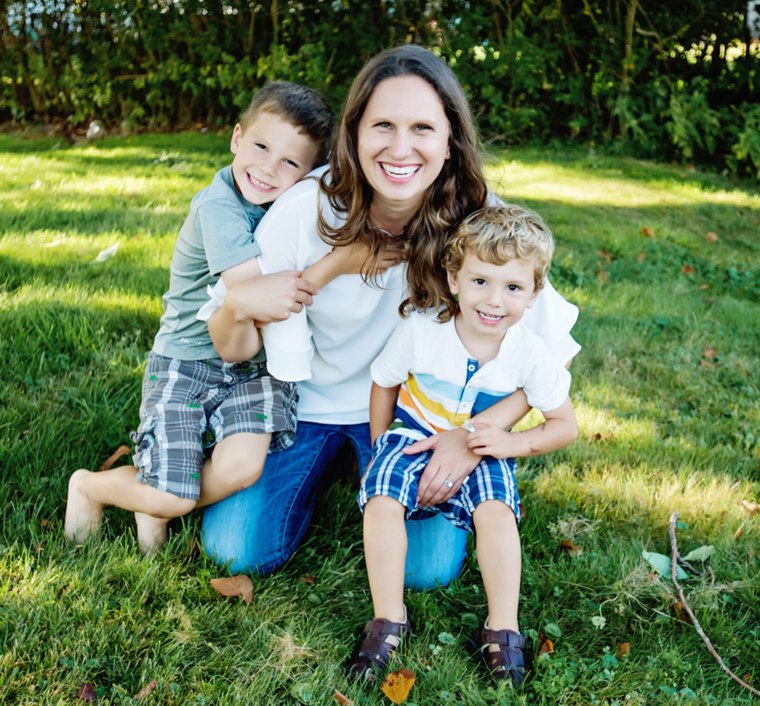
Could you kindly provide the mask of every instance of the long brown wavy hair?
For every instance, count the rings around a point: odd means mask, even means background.
[[[479,139],[462,86],[446,63],[430,51],[418,45],[403,45],[380,52],[368,61],[353,81],[346,98],[334,148],[329,161],[330,169],[322,178],[321,186],[335,212],[345,216],[345,224],[336,228],[330,226],[320,213],[318,228],[322,238],[331,245],[347,245],[356,242],[366,242],[371,253],[364,272],[371,272],[379,264],[383,250],[393,236],[371,224],[370,210],[373,194],[360,165],[358,154],[358,125],[374,90],[381,81],[394,77],[413,76],[421,78],[433,87],[441,101],[451,129],[449,148],[450,156],[426,194],[419,210],[406,226],[402,236],[406,247],[408,298],[399,306],[402,314],[414,309],[428,308],[444,296],[447,289],[446,273],[442,265],[444,247],[451,229],[462,219],[485,204],[487,189],[482,170]]]

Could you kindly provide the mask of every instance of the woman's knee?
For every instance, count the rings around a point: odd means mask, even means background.
[[[466,556],[468,532],[452,524],[442,515],[437,515],[428,520],[406,521],[408,545],[404,587],[424,591],[446,586],[459,576]]]

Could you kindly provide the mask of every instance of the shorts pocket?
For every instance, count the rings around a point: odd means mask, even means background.
[[[138,470],[138,474],[144,478],[150,477],[153,473],[153,452],[157,442],[155,432],[156,422],[154,418],[147,418],[131,436],[132,440],[135,444],[135,450],[133,456],[133,463]]]

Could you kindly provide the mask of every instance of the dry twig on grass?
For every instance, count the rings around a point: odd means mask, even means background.
[[[679,597],[684,608],[688,614],[695,629],[702,639],[711,655],[712,655],[719,665],[729,676],[743,687],[755,695],[760,697],[760,691],[756,689],[744,681],[729,669],[715,649],[699,623],[693,611],[687,601],[682,588],[677,579],[677,568],[679,560],[683,563],[678,551],[675,529],[676,529],[676,522],[679,516],[679,512],[672,512],[670,520],[669,529],[672,556],[671,561],[671,578],[677,590]]]

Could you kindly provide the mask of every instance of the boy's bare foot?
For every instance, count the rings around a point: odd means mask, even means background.
[[[139,548],[144,555],[153,554],[165,544],[168,538],[168,519],[155,517],[141,512],[134,512],[137,529],[137,536]]]
[[[81,544],[98,531],[102,520],[103,505],[91,499],[86,492],[86,487],[89,476],[93,474],[86,469],[79,469],[72,474],[69,481],[66,511],[65,518],[64,533],[67,540]]]

